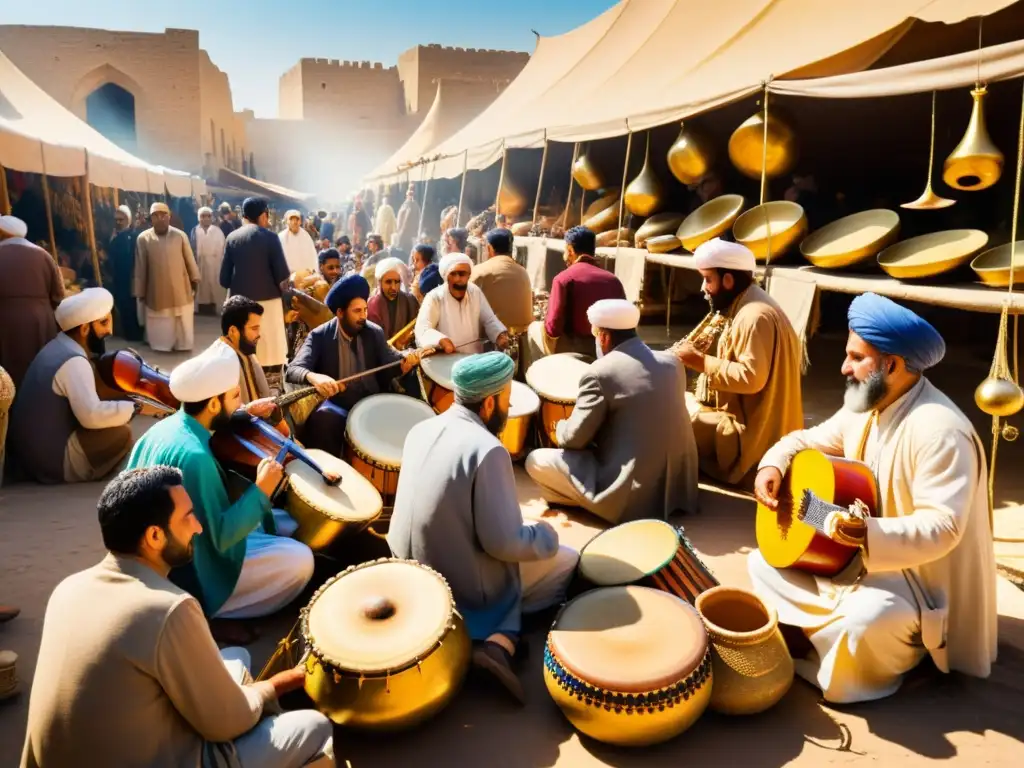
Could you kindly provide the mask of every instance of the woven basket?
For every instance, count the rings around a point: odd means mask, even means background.
[[[5,448],[9,411],[15,395],[15,387],[12,379],[4,369],[0,366],[0,486],[2,486],[4,470]]]

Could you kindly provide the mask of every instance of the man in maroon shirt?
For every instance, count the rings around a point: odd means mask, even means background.
[[[604,299],[626,299],[624,288],[616,276],[596,263],[595,254],[596,236],[588,227],[576,226],[565,234],[565,260],[568,267],[554,278],[551,288],[547,314],[544,321],[535,321],[529,326],[528,333],[531,362],[550,354],[573,352],[591,357],[595,357],[595,344],[587,311],[594,302]]]

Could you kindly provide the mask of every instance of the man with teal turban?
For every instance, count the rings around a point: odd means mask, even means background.
[[[996,576],[988,505],[985,451],[967,416],[923,375],[945,355],[945,343],[936,329],[920,316],[886,298],[870,293],[856,297],[848,310],[849,336],[841,372],[848,380],[843,409],[816,427],[791,433],[778,442],[761,460],[754,494],[767,508],[793,513],[780,498],[783,477],[796,453],[807,449],[865,463],[877,480],[878,500],[866,498],[844,507],[810,493],[795,501],[807,519],[815,519],[820,532],[857,553],[849,565],[830,579],[767,561],[768,556],[754,550],[747,561],[756,592],[777,610],[780,623],[796,630],[787,635],[799,674],[820,688],[828,702],[847,703],[878,699],[896,692],[904,676],[929,653],[939,669],[987,678],[997,654]]]
[[[545,521],[524,522],[518,502],[511,458],[498,436],[507,422],[515,362],[502,352],[491,352],[462,359],[451,369],[456,401],[445,413],[414,426],[406,439],[388,542],[395,557],[414,559],[437,570],[446,578],[475,644],[473,663],[496,677],[518,701],[524,702],[522,686],[512,669],[512,659],[517,649],[522,614],[543,610],[561,602],[578,560],[578,552],[559,544],[557,532]]]

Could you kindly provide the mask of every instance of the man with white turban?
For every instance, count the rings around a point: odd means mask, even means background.
[[[697,443],[701,469],[711,477],[726,484],[750,488],[758,461],[769,447],[786,434],[803,426],[801,391],[802,345],[784,311],[754,280],[755,256],[746,246],[716,238],[698,246],[693,257],[703,280],[703,290],[716,316],[699,338],[679,341],[672,349],[682,363],[699,374],[695,394],[687,396],[687,406]]]
[[[227,297],[227,291],[220,284],[219,279],[226,243],[226,238],[221,228],[213,223],[213,211],[208,207],[203,207],[198,210],[199,222],[193,229],[191,235],[191,244],[199,266],[201,277],[195,301],[197,307],[207,305],[213,305],[218,313]]]
[[[112,333],[113,296],[103,288],[90,288],[64,299],[55,312],[56,320],[62,332],[45,346],[32,362],[18,391],[12,411],[8,444],[21,471],[34,480],[42,483],[87,482],[102,478],[115,469],[132,447],[133,439],[129,422],[137,412],[156,416],[157,411],[130,401],[103,401],[97,394],[95,374],[89,355],[103,352],[103,340]]]
[[[684,369],[669,353],[652,351],[636,334],[641,314],[635,304],[623,299],[603,299],[592,304],[588,310],[598,358],[580,380],[579,393],[571,416],[556,425],[557,447],[533,450],[524,463],[528,474],[538,483],[546,500],[553,505],[580,507],[613,524],[644,518],[666,519],[675,511],[697,512],[698,459],[693,433],[686,416],[685,397],[686,382]]]
[[[289,210],[285,215],[286,226],[279,234],[280,239],[289,271],[293,273],[305,270],[312,272],[317,272],[317,251],[313,239],[307,230],[302,227],[302,220],[301,213],[297,210]]]
[[[390,338],[416,318],[419,306],[417,300],[410,294],[402,290],[403,282],[402,269],[409,269],[399,258],[389,257],[379,261],[375,268],[375,275],[377,288],[368,302],[368,318],[379,325],[384,331],[385,338]]]
[[[374,225],[375,232],[380,234],[385,244],[392,245],[392,239],[397,230],[397,220],[394,210],[389,204],[387,197],[383,197],[380,205],[375,214]]]
[[[286,512],[272,508],[272,498],[284,478],[283,466],[269,457],[259,464],[254,482],[232,503],[221,470],[210,448],[211,433],[228,425],[235,411],[258,412],[266,402],[258,400],[243,407],[239,383],[241,371],[238,355],[228,345],[216,344],[172,370],[170,392],[183,404],[178,412],[151,428],[137,443],[129,458],[127,469],[165,465],[181,469],[184,484],[204,533],[194,539],[195,555],[191,563],[171,572],[171,579],[197,598],[207,616],[228,619],[256,618],[276,612],[298,597],[313,575],[313,557],[310,548],[290,537],[299,526]]]
[[[451,588],[455,602],[477,647],[473,654],[474,664],[495,676],[520,703],[524,698],[522,687],[512,668],[511,660],[517,650],[522,615],[557,605],[562,600],[579,558],[577,551],[559,544],[557,532],[545,521],[524,521],[517,497],[516,483],[509,454],[498,437],[508,418],[514,362],[504,353],[490,352],[461,359],[452,369],[456,402],[441,415],[415,425],[406,439],[388,543],[396,557],[415,559],[442,573]]]
[[[510,342],[507,329],[496,316],[481,289],[470,283],[473,262],[464,254],[455,252],[444,256],[439,265],[440,276],[446,282],[425,295],[417,317],[415,332],[417,343],[423,346],[440,346],[444,354],[461,353],[471,354],[483,351],[482,336],[492,342],[498,350],[504,350]]]
[[[820,532],[856,553],[847,568],[829,579],[791,568],[775,570],[758,550],[749,555],[748,566],[756,592],[776,608],[800,675],[821,689],[827,702],[850,703],[882,698],[896,692],[904,676],[928,654],[942,672],[956,671],[976,677],[988,677],[997,651],[996,575],[987,491],[985,450],[969,419],[923,375],[943,358],[946,345],[937,330],[921,317],[888,299],[869,293],[856,297],[849,307],[849,335],[841,371],[847,382],[843,408],[818,426],[788,434],[764,456],[754,485],[758,501],[788,517],[796,512],[782,492],[784,475],[797,452],[808,449],[865,463],[877,478],[878,502],[874,517],[866,516],[860,503],[846,508],[813,497],[803,500],[821,514]]]

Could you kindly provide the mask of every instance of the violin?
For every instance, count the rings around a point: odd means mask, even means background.
[[[104,353],[95,363],[96,373],[101,382],[110,390],[128,395],[130,399],[140,401],[155,408],[172,413],[181,405],[171,392],[169,376],[146,363],[142,357],[131,348]]]

